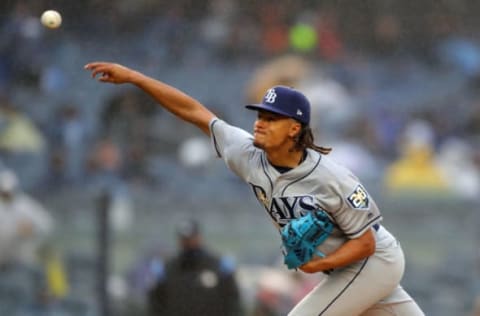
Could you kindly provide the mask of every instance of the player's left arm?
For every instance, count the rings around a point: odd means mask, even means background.
[[[357,238],[351,239],[345,243],[335,251],[325,257],[326,258],[315,257],[310,261],[299,268],[302,271],[306,273],[313,273],[326,271],[346,266],[353,263],[368,257],[375,253],[376,245],[375,235],[372,229],[367,229],[364,233]]]

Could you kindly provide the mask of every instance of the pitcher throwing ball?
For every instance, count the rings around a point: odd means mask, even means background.
[[[245,106],[258,113],[253,130],[253,135],[220,119],[198,101],[175,88],[131,69],[114,63],[94,62],[85,66],[98,81],[117,84],[131,83],[150,95],[163,107],[181,119],[195,125],[210,137],[217,155],[224,160],[228,168],[248,184],[280,233],[285,247],[285,262],[288,268],[301,270],[305,273],[328,273],[327,277],[294,307],[289,316],[379,316],[384,315],[415,316],[424,314],[415,302],[400,285],[404,270],[404,255],[399,243],[381,224],[382,216],[374,200],[355,175],[329,158],[330,149],[315,145],[310,126],[310,103],[303,94],[291,87],[275,86],[267,91],[261,103]]]

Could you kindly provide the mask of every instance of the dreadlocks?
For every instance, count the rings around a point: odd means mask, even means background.
[[[314,138],[312,130],[308,125],[303,125],[302,123],[302,127],[300,131],[295,138],[295,144],[293,149],[296,150],[302,151],[308,148],[312,149],[322,154],[326,155],[330,153],[332,149],[328,147],[318,146],[314,144]]]

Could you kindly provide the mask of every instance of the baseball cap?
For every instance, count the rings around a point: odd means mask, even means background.
[[[303,124],[308,125],[310,121],[310,103],[304,94],[293,88],[279,85],[268,89],[260,104],[250,104],[246,105],[246,108],[252,110],[263,110],[286,116],[295,119]]]

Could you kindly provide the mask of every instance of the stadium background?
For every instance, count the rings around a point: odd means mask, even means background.
[[[24,189],[45,204],[57,222],[52,245],[61,256],[70,290],[61,298],[64,315],[105,315],[99,284],[102,270],[98,260],[101,249],[101,193],[110,192],[114,206],[109,210],[108,287],[110,314],[139,314],[142,307],[142,286],[132,281],[131,272],[152,254],[167,254],[175,249],[174,222],[190,213],[202,220],[209,245],[236,259],[246,304],[251,306],[263,269],[279,267],[279,238],[246,186],[233,177],[221,163],[205,151],[205,138],[197,138],[197,132],[153,105],[151,101],[129,87],[98,86],[82,68],[85,63],[95,60],[110,60],[126,64],[183,89],[230,122],[249,130],[255,117],[241,106],[262,94],[265,87],[277,82],[297,85],[310,94],[315,107],[317,139],[337,150],[337,157],[356,171],[385,214],[385,225],[400,238],[408,260],[403,284],[430,316],[472,315],[479,289],[478,202],[480,102],[478,88],[480,69],[479,29],[477,14],[480,5],[474,1],[283,1],[238,1],[218,0],[165,2],[161,1],[5,1],[1,2],[0,61],[0,90],[3,108],[12,108],[35,126],[37,145],[29,151],[1,140],[2,165],[16,171]],[[432,147],[434,159],[444,158],[446,144],[463,144],[452,151],[463,154],[453,162],[459,175],[473,177],[473,181],[457,182],[457,176],[446,177],[445,183],[386,187],[389,167],[402,155],[400,144],[407,137]],[[61,12],[65,21],[59,30],[44,30],[37,21],[42,11],[53,7]],[[65,146],[65,120],[73,111],[77,124],[69,141],[75,141],[74,146]],[[0,306],[29,304],[28,294],[13,299],[5,296]]]

